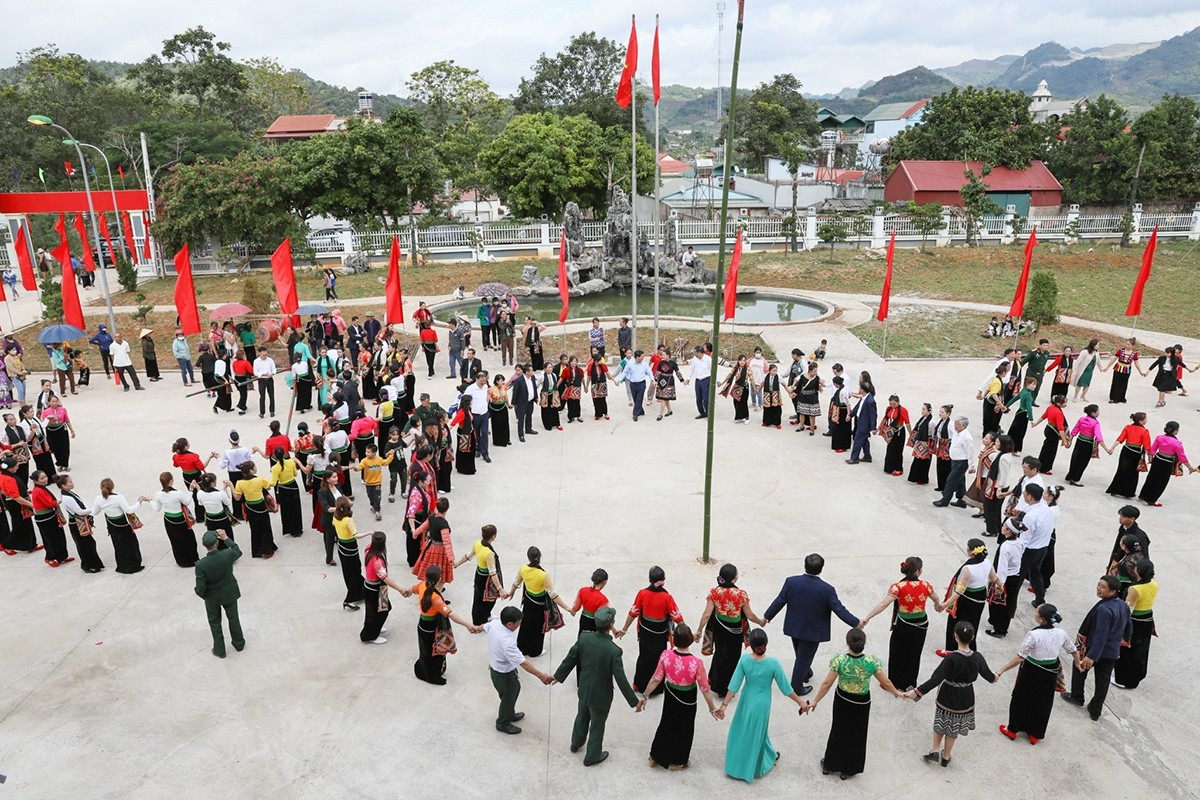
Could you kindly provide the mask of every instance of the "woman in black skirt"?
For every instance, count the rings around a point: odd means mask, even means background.
[[[529,360],[532,367],[535,371],[542,371],[545,365],[541,334],[544,329],[543,325],[531,317],[527,317],[523,330],[525,346],[529,353]]]
[[[33,517],[40,534],[44,550],[44,559],[49,566],[54,567],[74,561],[67,548],[64,526],[65,522],[58,500],[49,489],[49,477],[44,470],[36,470],[31,477],[34,483],[30,496],[33,512]]]
[[[833,703],[832,720],[824,756],[821,760],[822,774],[838,773],[842,780],[864,772],[865,766],[871,699],[870,680],[873,675],[882,688],[898,697],[902,694],[884,672],[883,666],[876,656],[864,654],[867,636],[861,629],[853,628],[846,633],[847,651],[834,657],[830,663],[830,668],[814,700],[808,703],[807,711],[814,711],[836,682],[837,686]]]
[[[224,530],[229,540],[234,541],[233,526],[233,508],[231,496],[232,484],[227,480],[222,488],[218,490],[214,473],[204,473],[198,482],[193,482],[194,499],[202,510],[207,531]]]
[[[499,556],[494,547],[497,531],[496,525],[487,524],[482,526],[480,539],[472,546],[476,564],[473,589],[472,618],[473,624],[482,625],[489,620],[497,600],[504,596],[504,585]]]
[[[276,447],[270,456],[271,472],[271,482],[274,487],[274,494],[279,509],[281,522],[281,534],[299,538],[303,533],[303,513],[301,501],[301,482],[299,478],[302,469],[298,462],[282,447]]]
[[[337,499],[334,510],[333,523],[337,541],[338,556],[347,590],[343,603],[343,610],[357,611],[359,602],[363,600],[362,565],[357,540],[371,535],[371,532],[358,532],[352,513],[352,499],[342,496]]]
[[[796,380],[796,390],[797,432],[806,429],[810,436],[815,435],[816,427],[816,420],[820,413],[820,393],[825,387],[824,381],[819,377],[817,372],[818,366],[816,362],[809,362],[807,371]]]
[[[1178,367],[1181,362],[1177,360],[1176,352],[1174,347],[1168,347],[1150,366],[1149,370],[1156,370],[1152,383],[1153,387],[1158,391],[1159,395],[1156,407],[1164,407],[1166,403],[1165,399],[1167,394],[1173,393],[1179,388],[1178,373]]]
[[[541,411],[541,419],[544,429],[548,431],[554,429],[562,430],[560,417],[561,397],[558,388],[558,379],[554,372],[554,364],[546,364],[540,380],[538,401]]]
[[[420,554],[420,541],[417,532],[429,517],[430,510],[433,504],[433,476],[420,467],[414,467],[410,474],[411,482],[405,515],[404,526],[407,558],[410,569],[416,564]]]
[[[55,395],[50,398],[48,407],[42,412],[42,419],[45,425],[46,439],[58,470],[64,472],[69,470],[71,450],[70,440],[76,436],[66,409],[62,407],[60,398]]]
[[[53,482],[57,474],[55,467],[54,458],[49,443],[45,426],[36,417],[33,406],[25,404],[20,407],[19,414],[21,424],[29,431],[29,438],[30,452],[38,470],[45,472],[48,477],[48,482]]]
[[[363,599],[365,612],[364,624],[360,634],[360,639],[363,643],[382,644],[388,642],[381,634],[391,608],[391,602],[386,593],[389,587],[405,597],[411,597],[411,591],[395,582],[388,573],[386,541],[388,536],[382,531],[375,531],[365,554],[363,590]]]
[[[457,650],[446,650],[444,644],[439,645],[438,639],[445,631],[449,631],[451,622],[458,624],[472,633],[479,633],[482,629],[455,614],[442,596],[443,585],[440,567],[431,564],[425,571],[424,581],[410,588],[410,593],[418,596],[419,616],[417,626],[418,658],[414,665],[414,674],[418,679],[434,685],[445,685],[446,655]]]
[[[62,509],[66,516],[70,532],[76,546],[76,551],[79,555],[80,566],[83,571],[89,573],[97,573],[106,568],[98,553],[94,533],[94,520],[85,504],[75,492],[72,477],[60,473],[55,482],[60,491]]]
[[[270,480],[257,476],[254,462],[243,462],[240,468],[242,478],[235,483],[233,495],[234,501],[243,501],[251,539],[251,557],[268,559],[273,557],[278,548],[274,541],[269,503],[272,498],[266,493],[270,486]]]
[[[1146,463],[1147,453],[1151,445],[1150,435],[1145,427],[1146,416],[1145,412],[1136,412],[1130,416],[1131,423],[1125,426],[1109,453],[1111,454],[1118,444],[1121,448],[1118,458],[1118,466],[1105,493],[1130,499],[1136,495],[1140,478],[1139,473],[1148,466]]]
[[[744,424],[749,422],[749,409],[748,405],[749,385],[749,376],[747,358],[743,355],[739,355],[735,365],[724,379],[720,394],[724,396],[731,396],[735,412],[734,422]]]
[[[509,401],[508,392],[504,376],[497,373],[493,385],[488,391],[489,424],[491,431],[493,447],[508,447],[511,442],[509,409],[513,408]]]
[[[1081,479],[1092,458],[1098,456],[1099,449],[1104,449],[1111,454],[1112,450],[1104,445],[1104,441],[1098,417],[1100,409],[1097,404],[1089,404],[1084,409],[1084,415],[1077,421],[1070,434],[1074,441],[1066,482],[1075,486],[1082,486]]]
[[[764,378],[762,389],[762,426],[781,429],[782,417],[782,396],[777,364],[771,364]]]
[[[1037,386],[1037,378],[1026,378],[1024,386],[1014,400],[1010,403],[1009,408],[1016,407],[1016,411],[1008,430],[1008,435],[1013,439],[1015,452],[1022,452],[1025,438],[1032,418],[1034,414],[1033,407],[1034,397],[1033,393]]]
[[[948,478],[951,468],[951,462],[949,456],[949,447],[951,439],[951,414],[953,410],[953,405],[944,405],[939,408],[937,421],[933,425],[931,431],[931,457],[935,462],[936,492],[942,492],[945,482]]]
[[[1039,419],[1032,423],[1034,427],[1044,421],[1046,425],[1043,443],[1038,457],[1041,467],[1040,472],[1044,475],[1051,475],[1056,458],[1059,449],[1067,447],[1070,439],[1067,429],[1066,419],[1063,410],[1067,402],[1066,397],[1061,395],[1053,395],[1049,404]]]
[[[584,372],[579,366],[576,356],[570,356],[566,364],[562,369],[559,375],[558,390],[567,407],[567,423],[576,422],[582,422],[581,400],[583,392]]]
[[[1077,648],[1072,638],[1064,630],[1054,627],[1054,621],[1058,617],[1057,608],[1050,604],[1042,604],[1035,612],[1036,627],[1026,635],[1015,656],[995,673],[996,678],[1013,669],[1020,668],[1011,695],[1007,724],[999,725],[1000,733],[1015,741],[1019,733],[1026,732],[1032,745],[1044,738],[1054,703],[1058,678],[1062,671],[1059,653],[1075,654]]]
[[[945,607],[935,598],[935,589],[929,582],[922,579],[923,560],[911,555],[899,565],[904,578],[890,586],[884,599],[863,619],[867,622],[888,608],[892,608],[891,634],[887,666],[888,678],[897,686],[906,689],[914,687],[918,682],[921,657],[924,647],[929,626],[926,609],[928,601],[932,599],[936,610],[940,613]]]
[[[689,766],[699,694],[703,696],[713,717],[719,719],[713,696],[701,659],[688,651],[695,637],[686,624],[680,624],[674,631],[674,647],[663,652],[646,690],[637,707],[638,712],[644,710],[648,697],[661,686],[665,687],[664,700],[660,721],[652,743],[648,760],[651,767],[661,766],[673,771],[685,769]]]
[[[1134,567],[1134,581],[1127,590],[1126,601],[1130,605],[1133,629],[1129,647],[1122,647],[1113,675],[1114,684],[1125,689],[1135,689],[1147,675],[1150,644],[1155,632],[1153,608],[1158,592],[1158,585],[1154,578],[1154,564],[1148,559],[1139,557]]]
[[[195,506],[191,492],[174,488],[172,473],[164,472],[160,474],[161,489],[150,501],[154,510],[163,514],[164,525],[172,550],[172,554],[178,566],[182,568],[194,567],[199,558],[198,544],[193,528],[195,516]]]
[[[548,631],[563,627],[565,623],[559,610],[574,614],[571,608],[558,594],[549,575],[540,563],[542,555],[539,547],[531,546],[527,550],[527,563],[519,568],[517,576],[509,591],[509,597],[514,596],[519,587],[522,591],[522,607],[523,615],[517,638],[517,646],[523,654],[531,658],[541,655],[544,649],[545,636]]]
[[[599,608],[609,605],[609,599],[604,595],[603,590],[609,579],[607,571],[602,568],[598,568],[592,573],[590,585],[579,589],[574,603],[571,608],[571,613],[579,617],[579,634],[596,631],[595,613]]]
[[[135,515],[140,503],[129,504],[123,496],[115,492],[115,486],[112,479],[106,478],[100,482],[100,495],[95,498],[89,513],[94,516],[104,515],[108,532],[112,540],[116,563],[116,572],[124,574],[133,574],[144,570],[136,529],[142,526]]]
[[[974,634],[978,629],[990,585],[1003,585],[987,558],[988,552],[983,540],[972,538],[967,543],[967,560],[956,573],[942,603],[942,608],[948,610],[946,646],[937,653],[943,656],[954,649],[956,633],[960,625],[965,622],[971,630],[971,637],[966,643],[974,649],[975,643]]]
[[[938,688],[933,726],[934,732],[930,752],[923,757],[926,761],[947,767],[951,760],[951,753],[958,737],[966,735],[975,728],[975,697],[973,683],[981,676],[992,684],[996,679],[982,654],[972,649],[976,632],[974,626],[967,622],[958,622],[954,629],[956,649],[946,655],[929,680],[915,689],[905,692],[903,696],[918,701],[932,690]]]
[[[585,391],[589,392],[592,399],[595,420],[603,419],[610,419],[607,402],[608,390],[607,386],[610,379],[615,385],[616,381],[611,374],[606,361],[597,348],[592,348],[592,356],[587,366],[586,372]]]
[[[636,618],[638,625],[638,654],[632,685],[636,691],[644,691],[649,682],[662,654],[669,645],[671,623],[679,624],[684,621],[674,599],[665,588],[665,572],[659,565],[649,569],[649,585],[638,592],[622,629],[613,633],[616,638],[622,638]]]
[[[904,475],[903,460],[903,452],[906,440],[912,431],[908,412],[900,403],[898,395],[891,395],[879,425],[879,432],[887,444],[883,468],[885,473],[898,477]]]
[[[932,406],[928,403],[922,403],[921,415],[913,426],[907,443],[912,447],[912,460],[909,470],[907,480],[918,485],[927,485],[929,481],[929,473],[932,457]],[[847,412],[843,411],[845,430],[845,447],[837,452],[843,452],[851,445],[850,430],[850,423]],[[834,440],[838,441],[838,430],[835,424]]]
[[[473,416],[470,409],[470,399],[464,396],[459,411],[456,416],[457,430],[455,441],[455,468],[460,474],[469,475],[475,474],[476,470],[475,465],[476,435],[473,423]]]
[[[1177,474],[1181,474],[1184,466],[1192,473],[1198,472],[1188,461],[1181,443],[1177,437],[1180,427],[1179,422],[1171,421],[1164,426],[1164,433],[1156,437],[1149,450],[1150,464],[1147,476],[1138,497],[1149,505],[1159,508],[1162,504],[1158,502],[1172,477]]]
[[[748,594],[736,584],[739,576],[736,566],[726,563],[720,568],[717,579],[717,585],[710,590],[697,629],[702,632],[702,653],[712,655],[709,673],[709,680],[716,695],[723,698],[728,691],[728,686],[742,653],[749,622],[765,627],[766,621],[754,613],[750,605]]]
[[[996,450],[992,457],[986,476],[981,482],[982,510],[986,533],[991,536],[1000,536],[1001,518],[1005,498],[1001,494],[1000,475],[1003,458],[1006,465],[1016,461],[1013,439],[1006,434],[1000,434],[996,440]]]

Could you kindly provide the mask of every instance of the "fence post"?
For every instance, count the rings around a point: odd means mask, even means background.
[[[339,231],[337,237],[339,241],[341,250],[339,254],[342,266],[345,266],[346,259],[355,252],[354,231],[350,229]]]
[[[1078,237],[1071,234],[1077,228],[1080,216],[1080,206],[1077,204],[1071,204],[1068,209],[1066,226],[1064,230],[1064,243],[1070,245],[1078,242]]]
[[[1011,244],[1015,238],[1015,226],[1016,210],[1015,205],[1010,204],[1005,207],[1003,224],[1000,236],[1000,244]]]
[[[871,247],[877,249],[884,247],[888,241],[885,235],[884,222],[885,217],[881,206],[875,206],[872,222]]]
[[[1190,231],[1187,238],[1191,241],[1196,241],[1200,240],[1200,202],[1196,202],[1192,214],[1192,222]]]
[[[943,206],[942,217],[942,224],[937,236],[936,242],[936,246],[941,247],[951,245],[951,217],[952,211],[949,206]]]
[[[1141,221],[1143,210],[1143,206],[1139,203],[1135,203],[1132,210],[1132,229],[1129,240],[1133,243],[1140,243]]]
[[[811,209],[805,209],[805,223],[802,249],[807,250],[817,243],[817,214]]]

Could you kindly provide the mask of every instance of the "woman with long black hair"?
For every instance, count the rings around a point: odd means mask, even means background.
[[[471,475],[476,473],[475,463],[476,435],[473,423],[473,415],[470,408],[470,399],[465,397],[460,402],[460,407],[454,418],[457,428],[455,443],[454,467],[460,474]]]
[[[135,526],[142,527],[135,516],[140,503],[129,504],[123,496],[115,492],[113,479],[105,478],[100,481],[100,495],[95,498],[89,513],[94,516],[104,514],[108,532],[112,540],[117,567],[116,572],[124,574],[134,574],[144,569]]]
[[[1002,585],[991,563],[987,558],[988,552],[984,542],[977,538],[970,538],[967,544],[967,559],[954,576],[941,605],[948,613],[945,649],[937,651],[940,656],[955,650],[955,640],[957,625],[967,622],[971,632],[966,643],[973,649],[975,645],[975,636],[986,602],[989,585]]]
[[[496,601],[504,597],[504,585],[499,556],[494,547],[495,540],[498,534],[496,526],[491,524],[482,525],[480,539],[473,544],[473,553],[476,563],[473,591],[472,614],[472,622],[476,625],[482,625],[490,619]]]
[[[1145,426],[1147,415],[1143,411],[1130,415],[1131,422],[1124,427],[1110,451],[1110,455],[1117,445],[1121,445],[1117,468],[1106,492],[1111,495],[1132,498],[1137,494],[1140,472],[1148,468],[1146,460],[1151,444],[1151,438]]]
[[[256,466],[251,460],[240,464],[241,478],[234,486],[233,497],[235,502],[242,500],[250,530],[252,558],[272,558],[278,548],[274,541],[267,492],[271,485],[269,480],[256,475]]]
[[[669,647],[671,626],[685,621],[674,599],[665,588],[665,572],[659,565],[649,569],[649,585],[638,592],[622,629],[613,633],[616,638],[622,638],[635,619],[638,623],[638,654],[632,686],[636,690],[644,693],[661,655]]]
[[[716,695],[723,697],[728,690],[729,682],[740,658],[750,622],[763,627],[767,622],[755,613],[750,606],[748,593],[736,585],[739,575],[736,565],[726,563],[720,568],[717,578],[717,585],[710,590],[697,629],[702,635],[702,654],[712,654],[712,659],[709,670],[709,680]]]
[[[301,492],[301,465],[282,447],[276,447],[270,456],[271,474],[270,482],[274,487],[274,494],[280,514],[282,535],[287,535],[297,538],[303,535],[303,512],[300,498]]]
[[[949,449],[952,435],[951,416],[953,405],[941,405],[938,412],[938,419],[931,428],[931,458],[936,461],[935,472],[936,477],[935,492],[941,493],[948,478],[951,470],[951,461],[949,455]]]
[[[574,614],[579,614],[579,633],[594,632],[596,628],[595,613],[600,608],[610,604],[603,590],[609,579],[607,571],[602,568],[598,568],[592,572],[590,584],[579,589],[574,603],[570,611]]]
[[[544,429],[548,431],[553,429],[562,430],[560,411],[562,401],[558,386],[558,380],[553,363],[544,365],[539,385],[538,401],[540,408],[541,419]]]
[[[224,530],[229,540],[233,542],[233,507],[231,493],[233,486],[231,482],[225,480],[223,488],[218,489],[216,484],[217,478],[213,473],[204,473],[198,482],[193,482],[190,488],[195,492],[195,499],[198,505],[203,511],[206,531]]]
[[[49,398],[48,407],[42,411],[41,418],[45,425],[46,440],[54,459],[57,471],[63,472],[69,471],[71,448],[70,440],[76,436],[68,413],[58,396],[54,395]]]
[[[1000,733],[1015,741],[1019,733],[1026,732],[1031,743],[1036,745],[1045,736],[1054,703],[1055,689],[1062,668],[1059,659],[1060,653],[1074,654],[1077,649],[1072,637],[1054,624],[1058,615],[1057,608],[1051,604],[1042,604],[1035,612],[1036,627],[1026,635],[1015,656],[995,673],[997,679],[1009,670],[1019,669],[1012,692],[1007,723],[999,726]]]
[[[985,529],[988,535],[999,537],[1001,528],[1001,518],[1004,500],[1001,490],[1005,489],[1013,469],[1018,462],[1018,458],[1015,453],[1013,439],[1006,434],[1000,434],[996,440],[996,450],[988,468],[986,478],[982,482],[982,507]]]
[[[360,639],[363,643],[384,644],[388,641],[382,635],[385,631],[384,625],[391,609],[391,602],[386,593],[389,587],[405,597],[411,596],[410,590],[398,584],[389,576],[387,562],[386,533],[382,531],[375,531],[365,554],[363,590],[363,600],[365,612],[364,624],[360,634]]]
[[[327,566],[334,566],[333,554],[336,544],[336,534],[333,517],[338,499],[343,496],[339,488],[338,468],[334,467],[322,475],[321,480],[314,493],[314,497],[318,510],[318,521],[316,526],[321,533],[325,552],[325,562]]]
[[[433,477],[424,469],[414,466],[410,472],[411,484],[406,508],[404,525],[407,561],[410,569],[415,566],[420,555],[420,541],[418,532],[427,520],[434,501],[432,487]]]
[[[761,388],[762,396],[762,426],[781,429],[782,417],[782,402],[781,385],[777,364],[770,364]]]
[[[675,629],[673,647],[662,653],[644,694],[638,704],[637,711],[644,710],[648,696],[657,690],[660,685],[665,687],[664,700],[660,721],[651,746],[648,760],[650,767],[661,766],[673,771],[686,769],[689,764],[694,735],[695,719],[699,696],[703,696],[712,715],[717,718],[716,706],[702,659],[690,653],[689,649],[694,641],[693,633],[687,625],[681,623]]]
[[[445,685],[446,655],[456,652],[450,622],[455,623],[465,628],[472,634],[480,632],[482,628],[473,624],[454,613],[442,595],[443,584],[441,570],[435,565],[431,565],[426,569],[424,580],[411,587],[409,591],[419,598],[419,618],[417,626],[418,658],[414,665],[414,674],[418,679],[434,685]]]
[[[597,349],[593,348],[586,370],[585,390],[589,392],[593,402],[594,420],[605,419],[610,419],[607,402],[608,392],[607,384],[610,380],[616,385],[616,379],[612,376],[604,358]]]
[[[37,469],[46,473],[49,481],[53,481],[57,474],[53,455],[49,443],[45,426],[37,419],[33,406],[24,403],[19,410],[19,424],[27,430],[27,438],[30,448],[30,453]]]
[[[921,656],[929,626],[928,616],[926,610],[928,602],[932,600],[935,608],[939,613],[945,608],[937,599],[932,584],[922,579],[923,561],[919,557],[911,556],[899,564],[903,579],[889,586],[886,597],[863,618],[864,624],[888,608],[892,608],[891,632],[887,673],[892,683],[905,689],[915,686],[918,682]]]
[[[1119,688],[1135,689],[1148,673],[1148,662],[1151,640],[1155,633],[1153,610],[1159,587],[1155,579],[1154,563],[1143,557],[1137,559],[1133,569],[1133,583],[1128,587],[1125,599],[1130,608],[1133,628],[1129,647],[1123,647],[1113,673],[1113,681]]]
[[[904,475],[903,454],[905,443],[911,432],[911,425],[908,411],[900,403],[899,397],[893,394],[889,397],[887,406],[881,416],[878,431],[886,443],[886,448],[883,469],[885,473],[898,477]]]
[[[507,596],[512,597],[519,588],[523,588],[522,607],[523,615],[517,638],[517,646],[526,657],[537,657],[543,653],[545,636],[548,631],[563,627],[565,623],[557,608],[573,614],[570,606],[565,603],[554,589],[550,576],[540,564],[542,553],[536,546],[530,546],[527,551],[527,563],[520,568]]]
[[[1099,449],[1104,449],[1111,454],[1111,450],[1104,446],[1104,439],[1098,419],[1100,409],[1097,404],[1089,404],[1084,409],[1084,415],[1079,418],[1069,434],[1074,440],[1069,469],[1066,480],[1070,485],[1082,487],[1081,479],[1092,458],[1098,456]]]
[[[1017,409],[1008,430],[1008,435],[1014,440],[1014,448],[1016,452],[1022,452],[1025,438],[1029,428],[1031,420],[1034,415],[1034,391],[1037,387],[1038,379],[1034,377],[1025,379],[1024,385],[1014,401],[1010,401],[1010,409],[1014,404]]]
[[[49,566],[54,567],[75,561],[68,551],[64,529],[65,520],[61,511],[59,501],[49,489],[50,478],[44,470],[37,470],[30,476],[34,484],[30,496],[34,521],[40,533],[44,551],[44,559]]]
[[[584,371],[579,367],[577,358],[572,355],[561,369],[559,376],[558,389],[560,394],[567,406],[567,423],[582,422],[581,401],[583,391]]]
[[[344,610],[357,611],[359,602],[363,599],[362,564],[357,540],[372,535],[370,531],[359,533],[352,515],[352,499],[344,496],[337,499],[333,514],[333,524],[337,540],[338,554],[347,591],[343,604]]]
[[[912,461],[909,469],[907,481],[919,485],[927,485],[929,481],[929,473],[932,457],[932,406],[928,403],[923,403],[920,416],[913,427],[907,443],[912,447]],[[850,447],[849,424],[848,414],[844,413],[846,429],[845,448]],[[835,424],[834,441],[838,441],[838,432]]]
[[[172,473],[164,472],[159,475],[161,488],[150,501],[154,510],[163,514],[164,526],[171,546],[174,559],[179,567],[184,568],[194,567],[199,558],[198,543],[192,526],[195,518],[195,503],[191,493],[174,487]]]
[[[106,568],[98,553],[94,535],[94,520],[83,500],[74,491],[74,484],[70,475],[59,474],[55,482],[60,491],[62,508],[66,515],[69,529],[79,555],[80,566],[83,571],[89,573],[97,573]]]
[[[1165,425],[1163,434],[1156,437],[1149,450],[1150,464],[1147,477],[1139,494],[1139,498],[1151,506],[1158,507],[1162,505],[1158,500],[1165,490],[1172,476],[1182,475],[1182,468],[1186,467],[1192,473],[1198,472],[1188,461],[1182,444],[1177,437],[1180,427],[1177,421],[1170,421]]]
[[[739,355],[735,365],[727,375],[722,384],[720,392],[721,396],[730,396],[735,410],[734,422],[744,424],[749,422],[749,375],[747,359],[745,355]],[[796,394],[792,393],[793,399]]]
[[[1041,466],[1040,471],[1042,475],[1051,475],[1058,451],[1060,447],[1065,448],[1069,442],[1069,435],[1067,429],[1065,414],[1063,410],[1067,402],[1066,397],[1062,395],[1053,395],[1048,406],[1039,419],[1031,423],[1035,427],[1044,421],[1046,425],[1043,443],[1038,458]]]

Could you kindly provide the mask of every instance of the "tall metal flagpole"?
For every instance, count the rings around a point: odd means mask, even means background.
[[[654,103],[655,129],[655,205],[654,251],[654,347],[657,348],[660,342],[659,323],[659,241],[663,227],[661,205],[661,183],[659,158],[660,146],[659,105],[656,98]],[[658,37],[659,17],[656,13],[655,42],[654,56],[658,57]]]
[[[636,158],[637,143],[636,106],[636,69],[630,79],[631,85],[631,192],[630,200],[631,230],[631,243],[632,283],[631,287],[632,301],[632,334],[631,339],[634,349],[637,350],[637,300],[639,284],[638,268],[639,254],[639,241],[636,210],[637,187]],[[633,27],[636,28],[636,15],[633,15]]]
[[[717,395],[717,371],[718,367],[720,320],[723,304],[723,287],[726,262],[727,229],[729,197],[729,175],[733,152],[733,136],[735,131],[737,86],[742,38],[745,0],[738,0],[738,13],[727,118],[722,193],[718,265],[714,298],[712,339],[713,343],[713,354],[711,366],[708,403],[704,501],[703,542],[700,562],[710,563],[711,512],[714,444],[715,403]]]

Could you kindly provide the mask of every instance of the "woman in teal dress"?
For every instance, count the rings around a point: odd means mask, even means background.
[[[772,683],[804,712],[805,702],[791,687],[790,679],[777,659],[766,656],[768,637],[763,629],[755,629],[749,635],[750,652],[743,654],[730,681],[728,693],[719,709],[721,717],[745,682],[745,693],[738,705],[728,736],[725,763],[725,773],[731,777],[751,782],[769,772],[780,756],[770,741],[768,730],[772,699]]]
[[[1100,357],[1098,349],[1099,340],[1093,337],[1084,349],[1080,351],[1076,359],[1075,368],[1076,380],[1073,400],[1082,400],[1085,404],[1087,400],[1087,392]]]

